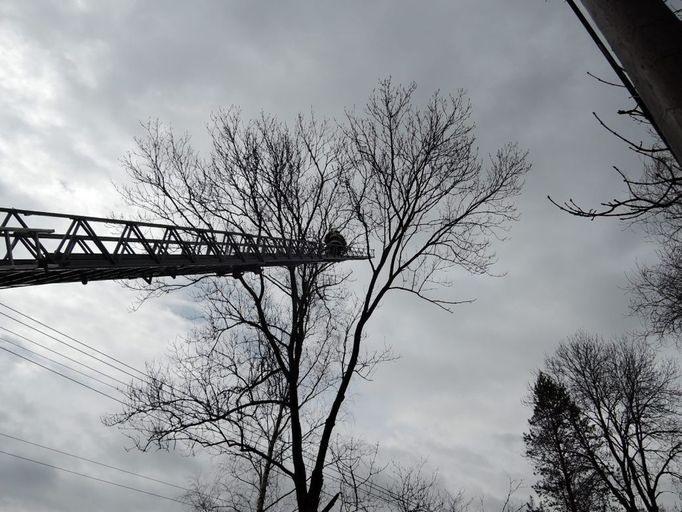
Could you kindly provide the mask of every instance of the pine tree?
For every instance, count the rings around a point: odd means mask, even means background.
[[[539,496],[541,509],[559,512],[591,512],[607,510],[606,492],[597,475],[590,467],[581,449],[581,443],[575,432],[585,432],[586,426],[579,409],[571,399],[568,391],[565,386],[544,373],[540,372],[533,386],[529,402],[533,408],[533,414],[529,421],[529,431],[523,435],[526,448],[526,456],[531,459],[539,480],[533,487]]]

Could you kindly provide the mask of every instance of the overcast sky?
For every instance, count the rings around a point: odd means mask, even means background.
[[[471,99],[481,155],[513,140],[529,151],[533,167],[518,203],[521,216],[506,242],[496,247],[499,277],[460,278],[446,294],[453,299],[477,298],[450,315],[403,296],[388,300],[370,328],[374,342],[390,344],[401,358],[380,368],[372,382],[355,386],[350,418],[344,429],[371,442],[380,442],[388,458],[426,457],[450,488],[488,499],[491,507],[505,493],[509,477],[532,485],[532,472],[524,459],[521,436],[530,412],[522,403],[534,371],[559,342],[580,328],[608,336],[638,325],[628,314],[625,273],[652,257],[652,245],[616,221],[585,221],[562,214],[545,198],[575,199],[588,207],[622,192],[613,164],[636,177],[641,163],[597,124],[593,111],[622,132],[639,136],[615,111],[629,104],[623,91],[597,83],[586,71],[613,81],[613,74],[566,4],[562,0],[324,1],[113,1],[109,2],[4,0],[0,5],[0,206],[104,216],[127,213],[113,185],[127,181],[119,162],[141,131],[139,122],[155,117],[191,134],[197,147],[206,147],[206,125],[214,109],[237,104],[247,117],[265,110],[287,121],[300,112],[335,118],[347,107],[363,105],[378,79],[391,75],[396,82],[418,82],[418,97],[464,88]],[[121,432],[101,425],[100,416],[117,410],[117,404],[2,351],[0,355],[0,432],[185,485],[210,467],[206,457],[137,453]],[[0,301],[141,368],[145,360],[162,358],[169,343],[191,328],[193,308],[178,295],[154,301],[133,313],[134,294],[114,283],[56,285],[0,291]],[[0,454],[0,509],[10,511],[183,510],[179,504],[117,488]],[[170,496],[178,491],[0,437],[0,450]],[[0,325],[49,344],[54,342],[0,316]]]

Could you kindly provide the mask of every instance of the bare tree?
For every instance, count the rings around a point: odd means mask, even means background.
[[[576,335],[566,344],[562,344],[554,355],[547,360],[547,370],[554,380],[566,389],[569,397],[576,404],[572,435],[577,439],[580,449],[574,455],[590,466],[616,501],[628,512],[636,512],[643,509],[649,512],[661,511],[661,494],[670,490],[672,483],[680,481],[679,464],[682,451],[682,421],[678,370],[672,361],[658,360],[655,350],[643,340],[628,338],[607,342],[596,337],[581,333]]]
[[[470,504],[462,491],[453,494],[447,490],[440,480],[437,472],[430,472],[426,467],[426,460],[412,465],[405,465],[400,463],[382,464],[378,463],[378,446],[368,446],[360,441],[354,440],[343,445],[345,456],[339,459],[339,472],[342,476],[343,481],[341,489],[340,512],[466,512]]]
[[[640,177],[632,178],[625,171],[615,168],[625,184],[627,192],[623,198],[603,202],[599,208],[584,209],[571,200],[561,205],[550,199],[558,207],[571,214],[592,219],[603,217],[613,217],[643,226],[647,236],[658,244],[658,262],[648,266],[639,266],[630,279],[630,289],[632,293],[631,309],[647,321],[647,333],[662,336],[672,334],[677,338],[682,331],[682,170],[669,151],[656,139],[655,133],[651,134],[654,141],[650,146],[627,139],[607,128],[617,136],[626,141],[630,149],[642,157],[643,171]],[[636,107],[625,112],[637,119],[643,119],[641,112]]]
[[[349,111],[346,131],[348,167],[353,170],[346,182],[352,209],[366,244],[376,248],[376,257],[370,262],[372,276],[366,293],[358,328],[364,325],[386,293],[391,290],[403,290],[446,309],[457,302],[437,299],[431,292],[447,283],[448,270],[459,268],[476,273],[486,273],[494,259],[488,248],[492,240],[515,217],[516,211],[511,199],[519,193],[523,177],[529,166],[525,155],[511,143],[501,149],[490,160],[487,172],[477,153],[470,118],[470,107],[462,93],[444,99],[436,92],[424,110],[416,111],[411,107],[415,84],[406,88],[393,86],[385,79],[374,93],[362,114]]]
[[[413,106],[414,87],[395,87],[387,80],[380,82],[363,113],[349,112],[341,129],[334,130],[324,123],[299,119],[291,130],[266,115],[244,126],[233,109],[214,118],[212,156],[203,161],[185,139],[152,125],[126,163],[134,184],[124,192],[131,202],[156,218],[292,239],[320,239],[331,229],[343,231],[350,241],[362,241],[377,254],[368,264],[370,273],[358,296],[346,284],[351,272],[326,265],[308,265],[235,276],[235,280],[205,279],[196,295],[206,310],[206,326],[188,339],[190,350],[179,355],[167,371],[155,370],[152,384],[130,388],[127,409],[109,422],[130,426],[140,433],[140,447],[171,446],[178,440],[220,451],[236,452],[264,460],[274,472],[289,482],[298,509],[303,512],[328,511],[341,493],[327,490],[331,482],[324,476],[333,460],[333,434],[354,376],[366,377],[385,354],[364,352],[365,328],[385,296],[392,291],[406,291],[447,309],[458,302],[430,293],[447,282],[448,272],[455,267],[478,273],[487,272],[493,261],[489,243],[516,217],[513,203],[528,167],[525,154],[509,144],[498,151],[485,168],[475,150],[469,107],[461,94],[445,99],[436,93],[421,110]],[[146,292],[162,293],[186,284],[159,283]]]
[[[600,123],[615,135],[625,141],[630,150],[641,156],[644,162],[643,170],[637,178],[614,166],[614,168],[627,188],[623,199],[615,198],[601,203],[600,207],[585,209],[572,200],[560,204],[549,198],[556,206],[570,214],[591,219],[602,217],[613,217],[628,221],[642,219],[655,220],[657,216],[667,217],[672,210],[679,209],[682,198],[682,170],[669,151],[663,147],[653,134],[653,142],[647,146],[643,142],[629,140],[609,128],[599,119]],[[636,107],[627,112],[638,117]]]
[[[501,512],[520,512],[524,511],[531,512],[545,512],[541,509],[539,510],[535,509],[531,499],[529,503],[521,503],[516,497],[517,492],[522,488],[524,482],[509,477],[506,493],[500,503],[499,508],[495,508]],[[483,497],[480,497],[477,512],[488,512],[489,510]]]
[[[627,187],[627,196],[623,199],[616,199],[603,203],[601,209],[584,210],[572,201],[558,206],[571,214],[592,219],[599,217],[614,217],[631,222],[636,222],[643,227],[647,236],[658,244],[658,261],[650,265],[639,265],[630,277],[629,288],[631,292],[631,310],[645,319],[647,334],[659,336],[672,335],[677,339],[682,331],[682,169],[666,150],[655,144],[647,149],[628,140],[630,147],[644,158],[644,171],[642,176],[636,179],[630,178],[621,170],[617,169]]]
[[[520,512],[528,506],[525,504],[516,504],[514,498],[515,494],[521,487],[523,483],[522,481],[516,480],[510,478],[509,480],[507,493],[500,509],[500,512]],[[485,512],[485,510],[481,511]]]
[[[647,328],[650,333],[662,337],[666,335],[673,335],[675,342],[679,345],[682,332],[682,254],[682,246],[677,245],[664,247],[659,251],[659,262],[649,267],[640,265],[631,280],[631,288],[634,294],[631,302],[633,311],[639,314],[647,320]]]
[[[440,484],[437,473],[428,474],[424,470],[424,462],[416,466],[406,467],[396,464],[394,472],[393,484],[390,488],[390,494],[387,500],[390,509],[399,512],[464,512],[469,505],[462,492],[453,495]]]
[[[657,95],[651,93],[653,87],[665,92],[666,101],[679,94],[682,84],[675,84],[681,75],[674,59],[679,60],[681,54],[675,43],[682,37],[680,10],[674,10],[664,1],[658,0],[646,6],[637,2],[629,2],[616,12],[607,7],[608,1],[582,0],[617,56],[614,56],[573,0],[567,1],[613,68],[622,84],[615,84],[596,77],[600,82],[627,90],[634,105],[618,112],[645,127],[648,132],[649,143],[625,137],[609,127],[595,114],[598,121],[609,132],[623,141],[643,161],[643,171],[631,171],[615,168],[625,186],[625,191],[618,197],[604,201],[597,207],[586,208],[569,199],[561,204],[549,198],[556,206],[573,215],[589,218],[613,217],[629,222],[638,221],[644,225],[650,236],[660,244],[659,262],[648,267],[639,267],[631,280],[632,309],[648,322],[647,333],[662,336],[668,334],[679,335],[682,315],[682,278],[680,274],[680,253],[682,249],[679,238],[682,201],[682,171],[679,148],[680,128],[674,128],[662,113]],[[621,36],[627,29],[632,33],[627,37]],[[677,145],[676,152],[671,150],[671,142]],[[650,58],[643,58],[647,51]]]
[[[247,512],[290,510],[295,506],[290,486],[282,476],[275,470],[271,470],[271,474],[264,478],[263,468],[269,463],[256,457],[243,456],[223,457],[221,462],[212,474],[205,474],[193,482],[189,491],[182,497],[191,504],[193,512],[218,512],[222,511]]]
[[[592,76],[602,83],[627,90],[634,105],[618,112],[645,126],[653,142],[649,144],[628,139],[611,129],[595,114],[599,122],[604,128],[627,144],[629,148],[645,160],[645,171],[641,179],[633,179],[616,168],[626,185],[628,193],[625,199],[615,199],[602,203],[600,209],[584,209],[571,200],[558,206],[571,214],[586,217],[614,217],[630,220],[657,213],[678,204],[682,198],[681,147],[682,135],[679,124],[670,108],[662,107],[663,103],[680,101],[682,86],[678,62],[682,56],[679,43],[682,39],[680,10],[674,11],[665,0],[656,0],[647,5],[635,1],[620,5],[618,9],[610,9],[610,0],[581,0],[609,44],[604,43],[574,0],[566,1],[579,19],[622,83],[617,84]]]
[[[382,510],[390,493],[380,481],[385,472],[387,465],[378,462],[379,445],[370,446],[358,439],[338,440],[332,450],[337,471],[341,478],[339,508],[340,512],[373,512]]]
[[[111,416],[107,421],[133,428],[139,448],[172,447],[179,441],[244,458],[255,473],[254,509],[261,512],[281,497],[272,493],[274,478],[287,479],[304,495],[308,479],[304,455],[314,454],[321,421],[315,410],[323,405],[337,376],[337,366],[343,366],[352,313],[347,306],[343,284],[349,275],[326,264],[269,269],[267,273],[236,275],[234,279],[203,278],[195,281],[157,282],[143,289],[147,296],[168,292],[198,281],[192,292],[203,307],[204,323],[176,347],[168,365],[149,368],[151,380],[129,388],[129,406],[123,413]],[[344,213],[338,141],[327,125],[299,118],[292,131],[266,115],[245,125],[234,109],[215,115],[212,132],[213,150],[209,160],[202,160],[190,146],[188,137],[178,138],[155,123],[148,124],[146,136],[138,141],[138,149],[125,160],[134,184],[123,192],[130,202],[157,218],[193,225],[212,226],[250,234],[273,236],[289,240],[320,240],[331,228],[345,229],[349,215]],[[363,375],[381,356],[360,359],[355,371]],[[284,485],[283,495],[292,490]]]
[[[454,494],[448,491],[438,477],[438,473],[427,470],[425,461],[411,465],[379,463],[379,445],[368,445],[357,439],[338,439],[332,450],[335,467],[338,475],[340,496],[337,502],[340,512],[467,512],[471,501],[466,500],[462,491]],[[252,472],[241,463],[227,466],[214,482],[197,482],[188,497],[197,512],[215,512],[227,509],[237,511],[254,510],[250,487],[259,488],[249,478]],[[278,503],[270,504],[267,509],[290,509],[292,505],[283,499]],[[504,509],[500,512],[512,512]]]

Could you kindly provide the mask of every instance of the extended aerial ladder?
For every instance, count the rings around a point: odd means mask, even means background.
[[[348,246],[336,231],[324,241],[296,240],[226,231],[154,223],[112,219],[6,208],[0,208],[0,235],[5,241],[0,246],[0,288],[8,288],[53,283],[78,282],[85,283],[101,280],[144,279],[151,284],[152,278],[196,275],[239,275],[244,272],[259,272],[265,267],[337,262],[341,261],[366,259],[370,256],[366,250]]]

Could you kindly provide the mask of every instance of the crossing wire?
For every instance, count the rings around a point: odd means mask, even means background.
[[[50,352],[57,354],[66,359],[82,366],[92,371],[115,381],[125,386],[129,384],[104,372],[86,364],[63,353],[49,347],[34,340],[0,325],[0,330],[5,331],[14,336],[22,339],[30,343],[38,346]]]
[[[111,363],[89,353],[51,335],[41,330],[7,314],[0,311],[0,315],[4,316],[16,322],[40,333],[54,340],[102,363],[126,374],[133,378],[139,378],[139,377]],[[87,346],[99,354],[106,355],[102,352],[81,342],[77,342],[83,346]],[[107,355],[108,358],[118,362],[117,359]],[[5,305],[0,303],[1,306],[8,307]],[[143,373],[138,370],[134,370],[139,373]],[[55,329],[52,329],[56,332],[60,332]],[[44,324],[37,322],[44,326]]]
[[[384,498],[388,497],[392,499],[399,499],[392,491],[373,482],[365,482],[364,484],[368,489],[372,489],[381,492],[382,496],[378,496],[370,492],[368,494],[375,497]],[[110,398],[124,405],[126,404],[118,399],[93,388],[85,384],[70,378],[69,377],[44,366],[34,362],[35,364],[72,381],[76,383]],[[67,337],[72,340],[75,340],[75,339],[56,329],[48,325],[43,323],[32,317],[0,303],[0,305],[8,308],[20,315],[39,324],[48,329]],[[331,475],[327,473],[328,478],[341,484],[344,483],[341,472],[337,469],[333,468],[335,473],[340,476]],[[104,352],[98,350],[86,343],[76,340],[78,343],[91,349],[109,358],[118,362],[119,360],[110,356]],[[122,364],[148,378],[148,376],[134,367],[121,361]],[[41,330],[19,321],[19,323],[42,334],[46,334]],[[315,463],[314,457],[308,454],[304,454],[305,458],[311,463]],[[247,428],[243,428],[246,432],[252,434],[259,435],[261,434]],[[186,394],[170,385],[170,389],[177,392],[181,395]],[[86,355],[94,358],[99,361],[102,361],[86,352],[80,351]],[[8,350],[7,351],[31,362],[32,361]],[[57,341],[60,341],[58,339],[48,335],[49,336]],[[348,465],[346,469],[350,469]],[[1,316],[4,313],[0,313]]]
[[[190,505],[190,503],[186,501],[174,498],[149,491],[104,479],[71,470],[58,466],[19,455],[1,450],[0,453],[12,457],[37,464],[75,475],[81,477],[107,484],[141,493],[163,499],[176,502],[185,505]]]
[[[0,314],[17,322],[54,340],[97,360],[134,378],[148,383],[149,375],[134,367],[98,349],[40,321],[35,318],[5,304],[0,301],[0,306],[4,307],[23,317],[36,323],[89,349],[138,373],[141,377],[133,375],[127,371],[69,344],[35,327],[2,312]],[[125,406],[125,402],[60,373],[4,348],[0,348],[29,361],[52,372],[109,398]],[[405,501],[391,490],[373,482],[367,482],[363,484],[368,488],[380,492],[381,496],[368,492],[370,496],[384,499],[387,497],[391,499]],[[332,468],[338,476],[327,474],[330,479],[342,484],[344,483],[341,472],[337,468]],[[170,384],[169,389],[177,392],[181,395],[187,395]],[[303,454],[312,463],[316,463],[313,455]],[[259,435],[261,434],[244,427],[247,433]]]
[[[34,318],[4,304],[0,302],[0,306],[5,307],[22,316],[50,330],[77,342],[81,345],[87,347],[100,354],[122,364],[145,377],[144,382],[148,382],[149,376],[140,370],[101,351],[84,342],[78,340]],[[398,497],[390,490],[374,482],[365,482],[363,485],[369,489],[373,489],[381,493],[383,496],[378,496],[369,491],[368,494],[375,497],[384,498],[388,497],[392,499],[398,499]],[[122,401],[103,393],[53,370],[46,368],[52,372],[75,382],[87,388],[97,392],[125,405]],[[341,472],[337,469],[333,468],[334,472],[340,476],[331,475],[327,473],[328,478],[341,484],[344,483]],[[64,343],[58,339],[45,333],[41,330],[6,315],[3,315],[9,317],[25,326],[60,342]],[[315,463],[314,456],[305,453],[304,456],[310,463]],[[181,395],[189,396],[179,390],[170,384],[169,389],[177,392]],[[247,428],[243,428],[246,432],[251,434],[260,435],[259,433]],[[94,358],[99,361],[102,360],[83,351],[78,350],[84,354]],[[124,371],[114,366],[112,366],[120,371]],[[136,376],[136,379],[144,380]],[[346,469],[351,469],[347,465]],[[0,315],[4,314],[0,311]],[[37,364],[44,368],[41,364]],[[126,395],[121,391],[124,396]],[[70,345],[65,343],[68,346]]]
[[[127,474],[172,487],[185,491],[190,492],[190,489],[162,480],[152,477],[144,475],[101,462],[48,446],[44,445],[5,433],[0,431],[0,436],[44,449],[80,460],[111,469]]]
[[[109,359],[114,361],[127,368],[136,372],[144,377],[147,377],[145,373],[128,364],[85,343],[40,321],[35,318],[25,314],[1,302],[0,305],[5,308],[50,330],[57,333],[66,338],[82,346],[85,346],[97,353],[108,358]],[[34,327],[30,327],[36,330]]]
[[[121,391],[120,389],[110,383],[106,382],[86,373],[55,360],[47,356],[41,354],[37,352],[31,350],[19,344],[1,336],[0,335],[0,340],[6,343],[10,344],[23,350],[29,353],[49,361],[66,369],[70,371],[74,372],[91,379],[101,384],[109,387],[117,391]]]
[[[88,385],[67,376],[59,372],[18,354],[1,346],[0,349],[4,350],[41,367],[73,382],[118,402],[126,406],[124,402],[112,396],[102,392]],[[377,498],[384,499],[388,497],[392,499],[399,499],[392,491],[373,482],[364,482],[363,485],[369,489],[381,492],[382,496],[376,494],[368,491],[369,495]],[[333,468],[336,475],[327,474],[326,476],[331,480],[340,484],[344,483],[341,472],[337,469]],[[243,430],[248,433],[258,435],[262,434],[252,429],[242,426]],[[314,463],[315,461],[313,456],[306,453],[304,456],[309,462]],[[253,443],[260,449],[257,442]],[[177,391],[182,394],[181,390],[173,389]]]
[[[125,402],[106,393],[88,385],[78,380],[68,376],[51,368],[40,363],[15,352],[5,347],[0,346],[0,350],[3,350],[18,357],[36,365],[62,377],[75,383],[91,390],[101,395],[111,399],[125,406]]]
[[[156,481],[179,488],[191,493],[191,490],[172,484],[141,475],[133,472],[102,463],[66,452],[28,441],[6,434],[0,432],[0,435],[56,452],[82,460],[113,469],[129,474]],[[4,350],[40,367],[93,391],[97,392],[120,403],[125,405],[123,402],[86,384],[71,378],[59,372],[5,348],[0,345],[0,349]],[[255,431],[245,428],[243,429],[248,433],[254,433]],[[93,377],[85,374],[85,376],[101,382]],[[226,500],[219,498],[220,501],[226,502]],[[45,357],[30,351],[29,351],[41,357]],[[22,347],[18,345],[21,349],[28,350]],[[71,370],[78,371],[68,367],[66,367]],[[257,443],[253,444],[260,448]],[[122,393],[122,391],[115,388],[116,389]],[[4,338],[0,337],[5,342]]]

